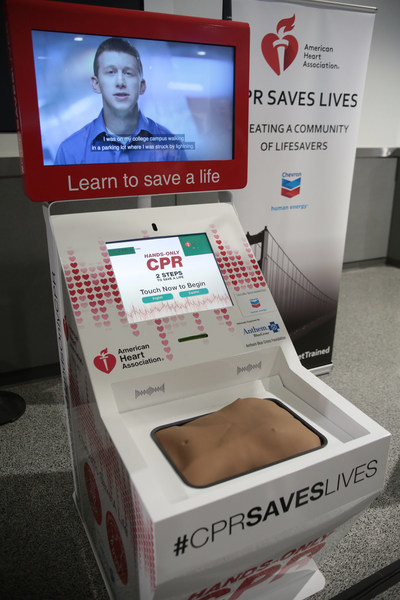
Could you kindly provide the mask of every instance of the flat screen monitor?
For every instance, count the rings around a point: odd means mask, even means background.
[[[132,323],[147,320],[152,320],[194,312],[209,310],[215,310],[232,306],[232,302],[219,268],[206,233],[196,233],[183,235],[130,240],[108,241],[106,245],[128,321]]]
[[[247,184],[247,163],[249,30],[247,24],[148,12],[36,0],[7,0],[8,25],[22,163],[26,194],[34,201],[47,201],[90,198],[150,195],[240,188]]]

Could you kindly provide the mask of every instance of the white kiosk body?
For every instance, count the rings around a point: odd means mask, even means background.
[[[352,520],[382,490],[390,436],[384,429],[302,367],[232,206],[228,204],[197,205],[56,215],[46,208],[56,320],[71,439],[76,502],[111,598],[121,599],[203,600],[300,599],[321,589],[325,583],[316,563]],[[206,487],[191,487],[176,472],[152,438],[153,429],[215,411],[241,397],[276,398],[322,436],[326,443],[316,450]]]

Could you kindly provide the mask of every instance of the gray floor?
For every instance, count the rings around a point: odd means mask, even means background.
[[[338,593],[400,558],[400,270],[393,267],[379,266],[364,269],[344,270],[342,279],[333,358],[334,368],[330,374],[323,376],[324,381],[392,433],[385,490],[360,517],[348,534],[321,567],[327,582],[324,591],[314,596],[313,600],[328,600]],[[377,596],[380,600],[400,600],[400,584]]]
[[[0,427],[0,533],[1,537],[0,564],[0,597],[5,600],[73,600],[106,599],[107,595],[71,497],[73,485],[60,383],[57,377],[7,387],[25,398],[27,405],[26,413],[16,422]],[[361,516],[338,546],[326,559],[322,566],[326,581],[325,590],[314,596],[312,600],[327,600],[380,569],[400,559],[399,529],[400,521],[400,270],[385,265],[361,269],[344,270],[343,274],[334,350],[334,368],[330,374],[322,376],[324,380],[392,433],[392,439],[385,490]],[[398,600],[400,596],[400,583],[376,597],[380,600]]]

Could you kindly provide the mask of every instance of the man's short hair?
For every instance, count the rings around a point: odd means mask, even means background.
[[[141,79],[143,76],[143,68],[139,52],[131,43],[126,40],[122,38],[112,37],[105,40],[101,43],[97,49],[94,59],[93,67],[94,73],[96,77],[98,76],[99,64],[99,58],[102,53],[106,51],[113,51],[125,53],[130,55],[136,58],[140,77]]]

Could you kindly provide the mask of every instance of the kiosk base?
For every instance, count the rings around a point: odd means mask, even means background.
[[[248,591],[247,600],[280,600],[287,598],[293,600],[304,600],[321,591],[325,586],[325,578],[312,558],[307,564],[306,567],[297,573],[287,574],[283,582],[280,580],[274,583],[268,583],[262,584],[254,589]],[[77,511],[85,531],[101,575],[110,600],[117,600],[112,589],[108,583],[108,573],[105,573],[102,561],[98,553],[96,543],[92,540],[89,528],[87,526],[79,507],[79,502],[75,490],[72,497]]]
[[[92,551],[94,556],[102,578],[105,587],[110,599],[114,600],[115,597],[113,593],[111,588],[108,583],[109,578],[109,574],[105,572],[102,562],[98,553],[96,545],[92,539],[89,529],[87,526],[79,507],[79,502],[75,490],[72,495],[73,500],[77,511],[84,529]]]
[[[252,600],[281,600],[284,598],[289,598],[292,600],[305,600],[311,596],[321,591],[325,585],[325,579],[323,575],[319,570],[314,561],[310,561],[306,573],[302,572],[288,577],[283,585],[281,582],[276,582],[276,590],[272,583],[265,586],[260,585],[260,589],[255,588]],[[314,571],[312,570],[314,566]]]
[[[293,597],[293,600],[304,600],[317,593],[323,589],[325,585],[325,579],[323,575],[315,564],[315,572],[311,574],[297,594],[296,593],[296,589],[298,589],[298,582],[296,582],[296,588],[293,584],[293,590],[289,584],[288,591],[289,597]],[[279,590],[276,596],[275,595],[276,600],[281,600],[280,592]]]

